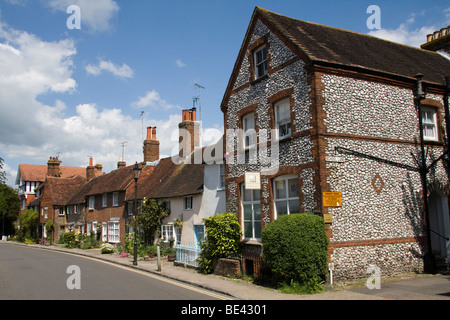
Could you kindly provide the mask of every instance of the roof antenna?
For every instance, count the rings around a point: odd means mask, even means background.
[[[122,146],[122,154],[120,160],[121,161],[123,161],[124,157],[124,151],[127,141],[125,141],[119,144]]]
[[[199,110],[199,120],[201,123],[201,89],[205,89],[206,88],[196,83],[194,83],[194,85],[197,89],[198,87],[199,93],[198,98],[195,98],[198,100]]]
[[[142,129],[141,133],[142,141],[144,141],[144,119],[143,114],[144,116],[144,111],[141,111],[141,113],[139,117],[140,119],[141,117],[142,123]]]

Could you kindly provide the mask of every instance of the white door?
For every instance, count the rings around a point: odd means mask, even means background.
[[[445,239],[450,237],[450,220],[448,202],[448,198],[444,195],[433,190],[429,197],[429,208],[431,236],[431,244],[433,252],[438,254],[442,257],[447,259],[447,262],[450,262],[450,241]]]

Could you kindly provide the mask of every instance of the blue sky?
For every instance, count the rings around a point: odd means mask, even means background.
[[[450,3],[446,1],[340,1],[264,0],[167,0],[163,1],[141,0],[0,0],[0,155],[4,160],[9,184],[13,185],[19,163],[46,164],[48,157],[59,155],[65,166],[87,166],[89,156],[94,156],[94,163],[102,163],[105,172],[113,171],[122,152],[121,142],[126,141],[125,160],[129,164],[142,160],[142,120],[139,116],[143,110],[144,126],[158,126],[157,135],[161,143],[161,156],[169,156],[175,151],[182,109],[192,107],[193,99],[199,92],[194,83],[202,85],[201,97],[204,144],[208,144],[223,132],[223,116],[220,110],[220,104],[255,6],[260,7],[295,18],[370,34],[409,45],[418,46],[425,41],[427,34],[450,24]],[[365,12],[370,5],[378,5],[381,10],[381,30],[368,30],[366,23],[370,15]],[[69,5],[79,5],[81,12],[81,30],[67,28],[66,20],[71,16],[66,11]]]

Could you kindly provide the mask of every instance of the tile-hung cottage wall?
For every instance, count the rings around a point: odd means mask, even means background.
[[[323,108],[326,114],[324,121],[327,131],[327,141],[326,153],[332,160],[325,162],[328,173],[327,181],[331,191],[342,192],[343,202],[342,207],[328,208],[328,213],[332,214],[332,236],[330,240],[333,250],[330,259],[335,264],[335,278],[346,279],[367,277],[367,267],[372,264],[379,267],[383,276],[393,273],[422,270],[424,248],[420,245],[425,236],[422,202],[422,187],[419,173],[401,168],[348,154],[337,154],[335,148],[342,147],[376,157],[411,166],[417,167],[413,154],[419,159],[421,151],[416,143],[419,139],[418,118],[414,103],[412,90],[383,84],[325,74],[321,77],[324,87],[322,94],[325,102]],[[447,185],[447,176],[440,161],[427,177],[430,185]],[[430,146],[428,163],[442,154],[442,145]],[[431,94],[426,97],[440,104],[443,97]]]
[[[261,134],[261,129],[269,129],[274,128],[274,103],[283,98],[289,98],[290,103],[292,126],[291,138],[279,142],[279,157],[276,164],[280,167],[268,176],[262,175],[260,192],[261,200],[261,226],[269,223],[274,219],[273,208],[273,194],[271,180],[277,176],[289,174],[296,175],[299,180],[299,190],[302,194],[300,201],[300,212],[313,212],[316,205],[314,198],[315,187],[313,183],[314,171],[310,168],[306,168],[302,165],[309,165],[314,161],[312,140],[310,134],[297,135],[311,128],[311,102],[308,96],[310,88],[307,82],[307,74],[303,63],[265,24],[258,20],[255,25],[246,53],[239,70],[233,88],[233,93],[229,98],[225,118],[226,130],[242,129],[241,117],[250,112],[254,113],[257,138],[260,143],[266,140],[268,136]],[[261,172],[265,168],[257,161],[248,160],[246,164],[229,164],[237,162],[233,147],[229,148],[227,180],[227,211],[237,213],[242,223],[241,204],[241,187],[245,172],[254,171]],[[269,76],[253,81],[252,68],[253,50],[263,43],[267,49]],[[227,130],[227,143],[232,140],[232,134]]]

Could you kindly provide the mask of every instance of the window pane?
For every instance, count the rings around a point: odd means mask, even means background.
[[[259,201],[260,199],[260,190],[252,190],[253,192],[253,201]]]
[[[296,213],[300,213],[299,202],[298,200],[290,200],[289,203],[289,213],[291,214]]]
[[[298,181],[295,177],[294,179],[290,179],[288,180],[289,194],[289,198],[298,197]]]
[[[247,238],[251,238],[253,237],[252,222],[244,222],[244,237]]]
[[[255,204],[253,205],[254,215],[254,220],[256,221],[260,221],[261,219],[261,205],[259,204]]]
[[[253,219],[252,212],[252,205],[244,205],[244,220],[251,220]]]
[[[244,201],[250,201],[252,200],[251,195],[252,197],[252,190],[248,190],[244,188]]]
[[[288,213],[287,210],[287,202],[285,201],[278,201],[276,202],[276,206],[277,216],[279,217]]]
[[[276,194],[276,199],[282,199],[286,198],[286,191],[285,180],[279,180],[275,182]]]
[[[291,134],[291,122],[279,125],[279,137],[283,137],[290,136]]]
[[[259,221],[255,221],[254,225],[255,231],[255,238],[261,238],[261,222]]]

